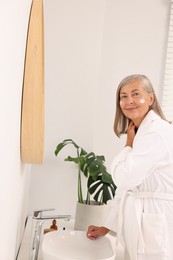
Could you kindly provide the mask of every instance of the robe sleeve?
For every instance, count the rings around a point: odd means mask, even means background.
[[[118,222],[118,213],[119,209],[118,205],[119,199],[118,201],[115,197],[114,199],[108,201],[105,207],[103,221],[103,226],[114,232],[117,232]]]
[[[105,209],[103,226],[107,227],[110,230],[116,233],[117,232],[118,224],[118,219],[119,205],[121,197],[119,192],[118,191],[118,195],[116,191],[116,194],[114,198],[114,199],[108,201],[106,206]],[[111,166],[111,173],[114,168],[114,165],[118,164],[116,163],[119,162],[123,162],[126,158],[129,152],[130,153],[132,149],[131,147],[125,147],[114,160]]]

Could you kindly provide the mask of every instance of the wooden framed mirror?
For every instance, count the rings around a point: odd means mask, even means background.
[[[22,103],[21,126],[21,160],[23,163],[38,164],[43,163],[44,151],[44,30],[43,7],[43,0],[33,0],[31,5],[31,9],[29,22],[26,49],[25,64],[24,73],[23,88]]]

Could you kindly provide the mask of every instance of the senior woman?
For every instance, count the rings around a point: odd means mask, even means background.
[[[122,150],[115,158],[111,167],[111,173],[114,181],[117,187],[115,198],[108,203],[105,221],[103,227],[93,226],[89,226],[87,233],[89,239],[94,240],[106,234],[111,230],[117,233],[117,248],[120,242],[123,247],[124,253],[123,260],[173,260],[173,254],[172,240],[173,236],[173,141],[173,127],[165,118],[158,102],[150,80],[145,75],[130,75],[121,81],[117,90],[116,103],[116,110],[114,126],[115,134],[119,137],[123,134],[127,134],[126,142],[125,146]]]

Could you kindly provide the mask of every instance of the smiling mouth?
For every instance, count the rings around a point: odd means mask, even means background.
[[[137,107],[129,107],[131,108],[126,108],[127,111],[131,111],[137,109]]]

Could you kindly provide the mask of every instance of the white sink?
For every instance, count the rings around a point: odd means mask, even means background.
[[[78,259],[79,260],[115,260],[115,255],[111,243],[110,239],[107,237],[102,237],[94,241],[89,240],[86,236],[86,231],[81,231],[66,229],[68,230],[60,230],[47,233],[43,237],[42,246],[42,250],[43,260],[74,260]]]

